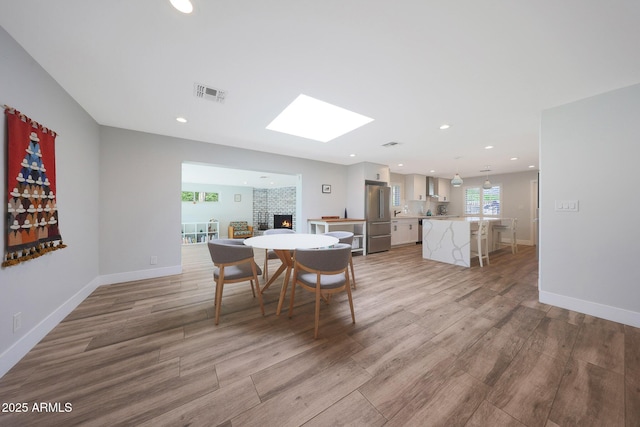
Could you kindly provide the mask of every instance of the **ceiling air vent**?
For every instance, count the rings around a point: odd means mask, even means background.
[[[215,101],[220,103],[224,103],[226,91],[214,88],[197,83],[194,83],[194,94],[196,97],[212,101]]]
[[[387,143],[386,143],[381,146],[385,147],[391,147],[401,144],[398,142],[392,141]]]

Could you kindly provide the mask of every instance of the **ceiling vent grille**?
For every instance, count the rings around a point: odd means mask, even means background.
[[[194,96],[204,99],[221,103],[224,103],[226,91],[214,88],[198,83],[194,83]]]
[[[401,144],[398,142],[392,141],[387,143],[386,143],[381,146],[385,147],[391,147]]]

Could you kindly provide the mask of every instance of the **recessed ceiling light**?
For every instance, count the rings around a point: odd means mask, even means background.
[[[438,128],[441,130],[445,130],[450,128],[452,126],[449,124],[445,124],[447,123],[443,124]]]
[[[529,165],[528,168],[535,168],[535,165]]]
[[[186,14],[191,13],[193,10],[193,6],[190,1],[191,0],[170,0],[170,2],[174,8],[175,8],[179,11]]]
[[[483,148],[487,149],[491,149],[495,147],[491,145],[486,146]]]
[[[314,98],[301,94],[278,115],[266,128],[275,131],[323,142],[328,142],[353,130],[373,121],[373,119]]]
[[[434,170],[430,170],[430,173],[434,173],[437,171]]]
[[[513,161],[518,160],[518,157],[512,157],[509,159]]]
[[[181,123],[187,123],[187,119],[183,117],[177,117],[176,120],[177,121]]]
[[[404,166],[403,163],[399,163],[398,165],[399,167],[403,167]]]
[[[356,157],[356,154],[352,154],[354,153],[350,154],[350,157]]]

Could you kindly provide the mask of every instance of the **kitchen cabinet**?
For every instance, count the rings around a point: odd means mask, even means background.
[[[348,166],[347,175],[347,197],[346,206],[349,216],[355,218],[365,218],[365,186],[367,181],[385,182],[390,183],[390,174],[388,165],[384,165],[366,162],[362,162]],[[325,182],[327,185],[331,182]]]
[[[441,202],[449,202],[450,200],[450,180],[443,178],[438,178],[438,201]]]
[[[393,246],[407,244],[415,244],[418,240],[418,218],[405,218],[403,219],[392,219],[391,224],[391,245]]]
[[[408,200],[412,200],[425,201],[427,196],[427,177],[424,175],[414,174],[410,174],[405,176],[405,189],[406,193],[405,198]]]
[[[365,162],[364,167],[365,180],[377,181],[381,182],[390,183],[390,171],[388,166],[386,165],[377,164]]]

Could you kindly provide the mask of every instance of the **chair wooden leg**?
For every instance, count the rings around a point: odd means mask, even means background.
[[[320,308],[320,298],[321,300],[319,284],[318,286],[317,284],[316,296],[315,307],[315,322],[314,339],[317,339],[318,335],[319,326]]]
[[[296,285],[295,278],[292,283],[291,289],[290,304],[289,308],[288,317],[290,318],[292,317],[294,304],[295,296]]]
[[[347,272],[347,284],[346,289],[348,297],[350,308],[352,317],[352,321],[355,325],[355,316],[352,298],[351,287],[349,283],[348,274]]]
[[[350,258],[350,265],[352,280],[353,288],[356,289],[356,285],[354,269],[352,258]]]
[[[259,289],[259,285],[258,287],[258,298],[262,315],[264,316],[265,315],[265,311],[263,301],[262,294]],[[254,277],[257,285],[258,281],[257,272],[255,272]]]
[[[250,280],[250,283],[252,291],[253,297],[255,298],[256,296],[254,284],[254,281],[252,280]]]
[[[215,308],[215,325],[218,325],[219,321],[221,306],[221,300],[223,288],[224,285],[222,276],[220,276],[217,284],[216,285]]]

